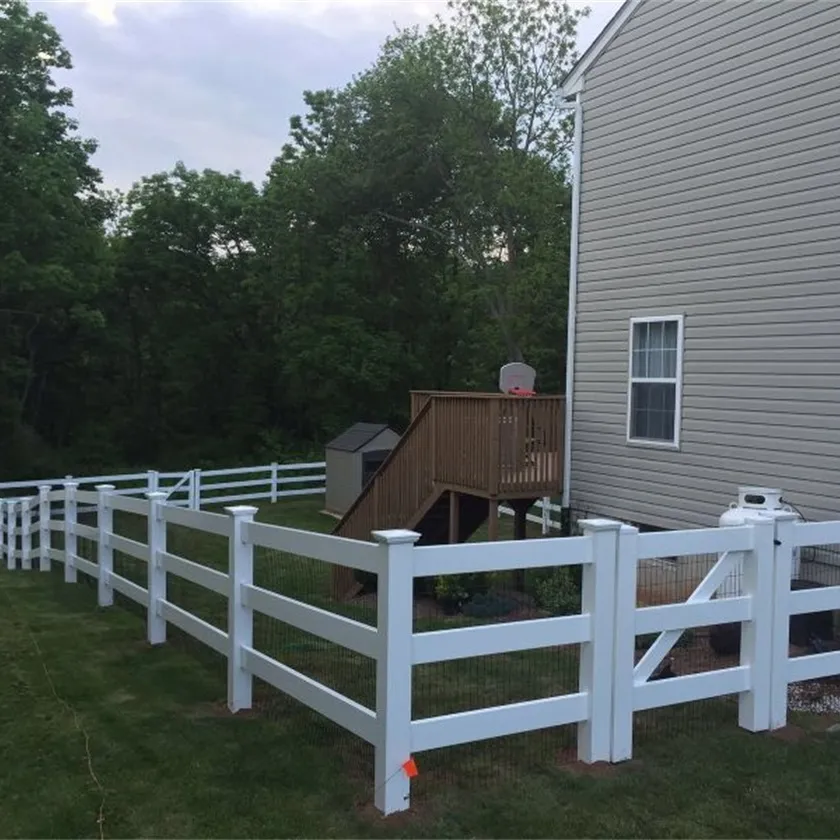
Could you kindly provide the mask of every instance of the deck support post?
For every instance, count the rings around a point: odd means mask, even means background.
[[[520,540],[527,539],[527,512],[531,505],[529,500],[515,500],[511,503],[514,511],[514,540]]]
[[[488,502],[489,509],[488,514],[488,537],[489,541],[498,541],[499,537],[499,504],[498,499],[490,499]]]
[[[459,493],[455,491],[449,491],[449,544],[460,543],[460,504],[461,498]]]

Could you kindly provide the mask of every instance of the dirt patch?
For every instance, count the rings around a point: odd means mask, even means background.
[[[229,710],[225,701],[214,701],[201,704],[186,716],[194,719],[221,718],[250,719],[255,718],[259,716],[260,712],[258,708],[247,709],[241,710],[235,714]]]
[[[431,804],[423,800],[414,793],[411,794],[411,807],[407,810],[385,816],[375,807],[373,800],[369,799],[356,802],[356,809],[359,815],[368,823],[387,829],[387,836],[396,836],[405,830],[413,828],[433,818],[433,812]]]
[[[424,597],[414,599],[414,619],[427,618],[442,618],[446,617],[439,603],[433,599]],[[377,593],[366,593],[350,599],[347,603],[353,606],[363,607],[375,611],[377,608]]]
[[[807,727],[809,731],[819,734],[825,733],[832,727],[840,724],[840,715],[836,714],[823,714],[821,715],[809,715],[807,718]]]
[[[787,743],[798,743],[808,738],[809,734],[806,730],[801,727],[793,725],[789,725],[780,729],[774,730],[770,732],[770,736],[775,739]]]
[[[503,615],[482,617],[484,622],[511,622],[529,620],[546,617],[550,614],[537,608],[535,601],[532,597],[524,593],[506,589],[493,589],[491,593],[494,597],[504,598],[513,601],[515,605],[512,611]],[[446,613],[440,603],[435,598],[425,596],[414,598],[414,619],[438,619],[453,623],[457,623],[468,617],[459,613],[452,615]],[[375,611],[377,607],[377,593],[365,593],[348,600],[349,604]]]
[[[562,750],[558,755],[558,763],[563,771],[576,775],[594,778],[610,778],[627,768],[640,763],[636,761],[629,761],[618,764],[602,761],[590,764],[577,760],[577,749],[572,747]]]

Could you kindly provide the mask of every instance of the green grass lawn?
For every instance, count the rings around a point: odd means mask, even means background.
[[[60,568],[49,574],[0,571],[0,837],[579,837],[676,837],[835,836],[840,815],[836,794],[840,780],[840,734],[825,733],[826,719],[799,717],[784,736],[751,735],[737,729],[734,703],[705,704],[710,725],[691,735],[663,726],[658,736],[639,738],[634,761],[616,768],[583,769],[569,761],[570,728],[420,754],[411,813],[383,820],[372,807],[372,752],[368,746],[262,684],[257,685],[255,711],[234,717],[226,713],[223,659],[172,632],[170,643],[154,649],[147,645],[141,615],[123,606],[98,610],[92,585],[64,585]],[[471,671],[471,660],[417,669],[416,716],[499,702],[496,693],[511,692],[511,701],[567,689],[568,654],[546,651],[538,659],[520,654],[486,658]],[[284,661],[370,703],[372,682],[362,663],[295,631],[287,634],[274,622],[258,631],[258,643]],[[326,595],[316,571],[284,568],[302,558],[259,556],[265,583],[315,602]],[[224,565],[224,542],[170,528],[170,550],[212,565]],[[330,527],[310,500],[264,509],[261,519],[324,530]],[[170,583],[173,600],[199,597]],[[220,622],[221,618],[207,601],[192,604]]]

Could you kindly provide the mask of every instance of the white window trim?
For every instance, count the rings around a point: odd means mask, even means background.
[[[626,441],[628,445],[658,449],[679,450],[681,445],[681,428],[683,379],[684,314],[636,317],[630,319],[628,351],[626,429]],[[674,441],[660,441],[631,437],[631,424],[633,371],[633,338],[635,325],[645,323],[670,322],[677,322],[677,343],[674,436]],[[664,379],[646,379],[643,381],[670,383],[674,381],[670,378]]]

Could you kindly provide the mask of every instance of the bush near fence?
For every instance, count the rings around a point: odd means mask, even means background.
[[[165,491],[152,492],[147,500],[119,494],[109,487],[87,492],[71,485],[61,490],[46,490],[4,522],[2,546],[9,570],[62,565],[65,582],[73,585],[81,574],[96,582],[98,604],[108,608],[118,594],[142,607],[146,615],[148,642],[161,645],[175,627],[217,652],[226,661],[228,705],[232,713],[253,706],[255,676],[371,744],[375,753],[373,789],[376,806],[386,814],[406,809],[412,781],[404,768],[413,754],[520,733],[576,725],[578,757],[585,762],[626,760],[632,756],[634,716],[643,710],[725,695],[738,695],[738,724],[754,732],[785,725],[789,683],[840,673],[840,652],[790,657],[788,634],[790,615],[840,608],[840,587],[790,592],[792,553],[798,547],[840,543],[840,522],[803,524],[792,520],[758,522],[744,527],[649,534],[606,520],[582,521],[583,536],[530,541],[415,547],[416,533],[395,530],[373,534],[374,542],[361,542],[255,522],[255,507],[230,507],[223,515],[165,504]],[[580,566],[582,585],[579,614],[418,632],[412,610],[415,577]],[[543,651],[579,645],[578,675],[573,684],[548,684],[549,695],[462,711],[413,708],[412,682],[421,668],[511,652]],[[326,568],[340,564],[378,576],[376,620],[340,615],[325,598],[318,606],[264,587],[253,568],[255,548],[312,559]],[[319,675],[304,674],[280,653],[263,648],[268,621],[283,624],[371,662],[372,680],[358,686],[357,699],[325,683],[329,660]],[[727,622],[743,624],[740,661],[732,667],[664,680],[650,679],[684,630]],[[639,607],[635,601],[639,564],[653,558],[715,553],[719,559],[685,603]],[[167,541],[167,525],[208,533],[227,547],[227,566],[221,569],[178,554]],[[168,580],[180,577],[219,600],[203,617],[174,602]],[[741,595],[712,598],[737,561],[744,565]],[[113,530],[117,513],[145,520],[145,537],[126,537]],[[146,573],[133,579],[117,570],[115,553],[133,558]],[[636,637],[650,634],[657,637],[637,661]],[[95,522],[83,524],[77,514],[81,505],[96,510]],[[80,556],[80,540],[96,546],[95,557]],[[63,520],[52,516],[61,507]]]

